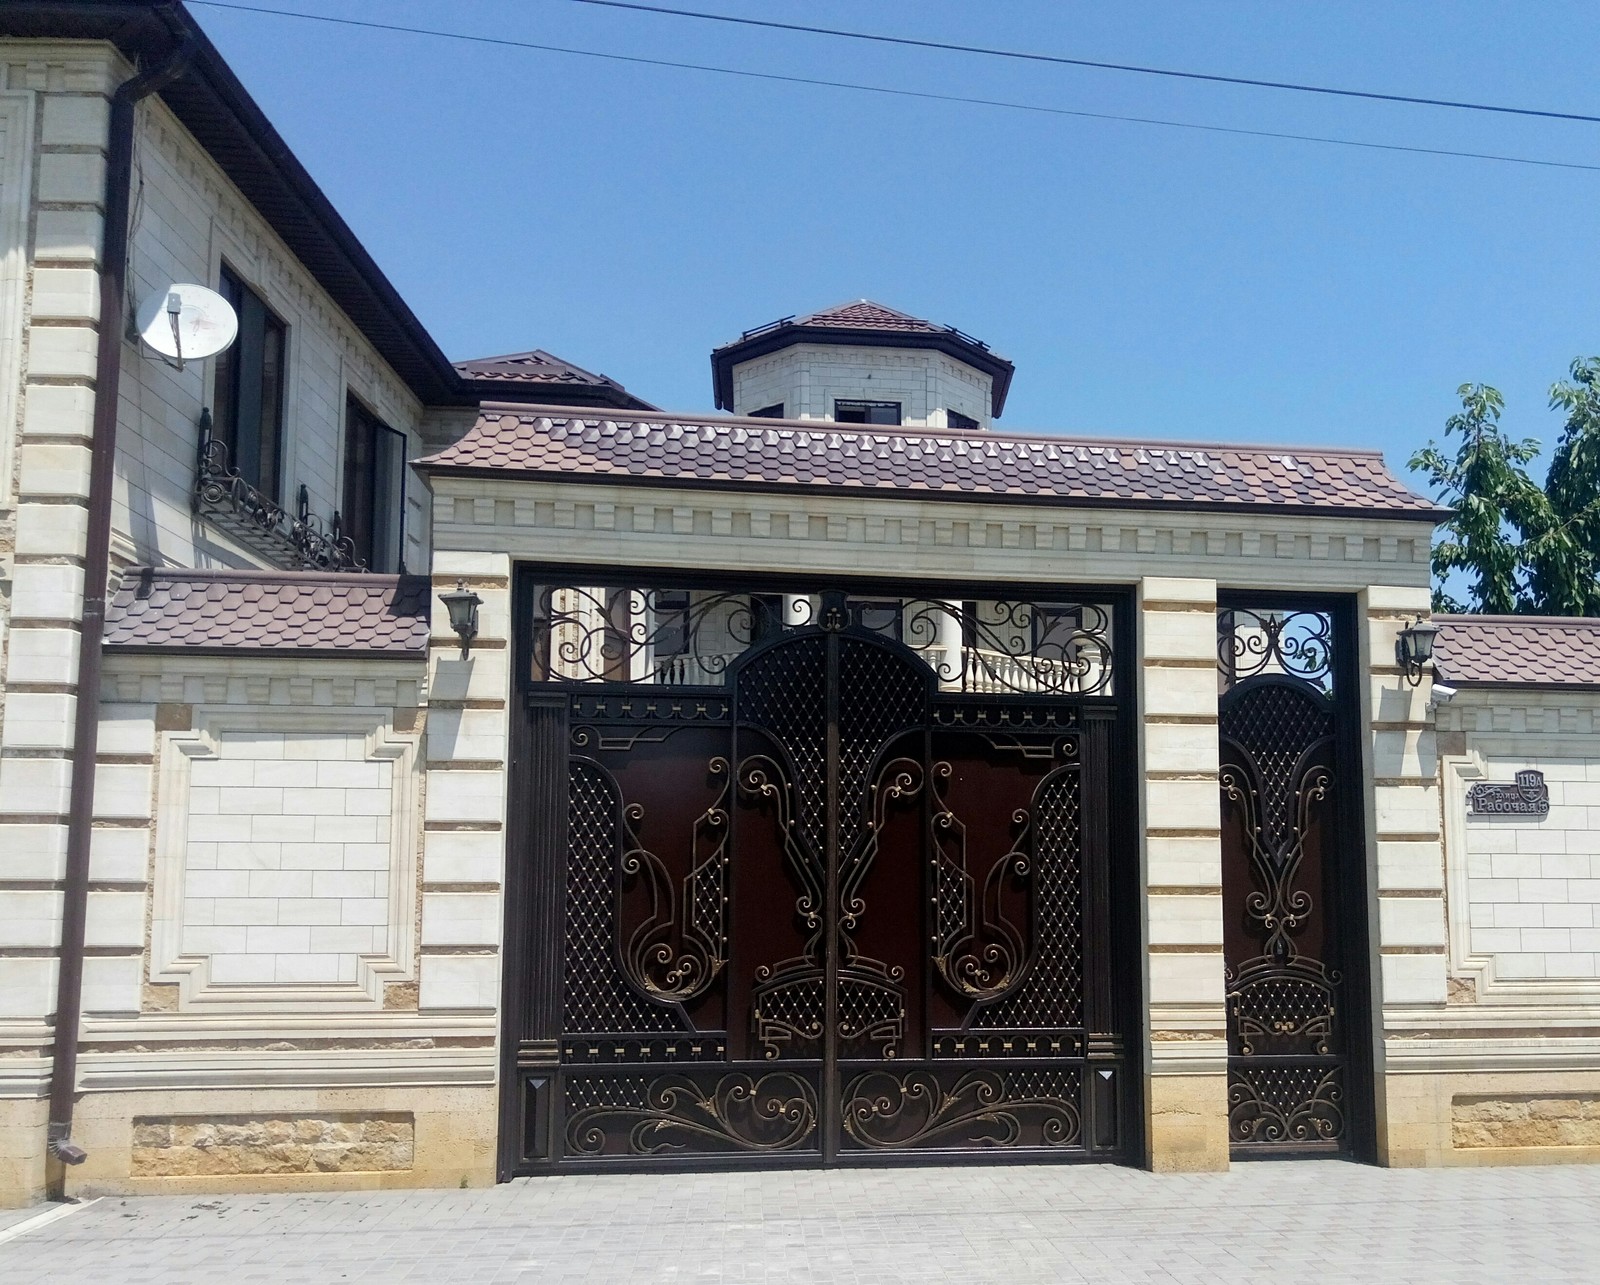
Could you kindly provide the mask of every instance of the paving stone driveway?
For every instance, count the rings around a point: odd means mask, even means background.
[[[1163,1177],[1109,1167],[1021,1166],[714,1175],[569,1177],[521,1181],[491,1190],[135,1199],[110,1198],[0,1245],[0,1281],[134,1285],[243,1285],[249,1282],[690,1282],[1227,1282],[1232,1285],[1350,1282],[1541,1284],[1600,1281],[1600,1167],[1386,1170],[1331,1162],[1238,1164],[1226,1175]]]

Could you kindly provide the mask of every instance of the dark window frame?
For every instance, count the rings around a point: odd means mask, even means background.
[[[894,401],[879,401],[836,398],[834,402],[834,422],[889,426],[900,426],[903,422],[903,403]],[[892,409],[893,418],[888,418],[886,413]],[[885,417],[873,418],[874,412]]]
[[[213,372],[212,434],[226,446],[229,465],[249,484],[275,502],[281,503],[284,487],[285,428],[289,355],[289,326],[239,272],[224,259],[219,270],[219,292],[234,309],[240,323],[237,340],[216,357]]]
[[[347,391],[344,425],[343,476],[341,490],[340,533],[351,541],[355,558],[373,572],[393,573],[404,570],[407,495],[406,458],[408,454],[406,434],[391,427],[352,391]],[[387,483],[380,475],[390,473]]]
[[[962,431],[972,431],[981,428],[980,421],[952,408],[946,408],[947,427],[953,430]]]
[[[748,417],[770,418],[781,419],[785,418],[786,403],[780,402],[748,412]]]

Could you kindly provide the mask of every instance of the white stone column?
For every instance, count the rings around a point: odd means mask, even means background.
[[[68,801],[73,773],[73,726],[84,589],[89,463],[97,371],[98,278],[109,96],[122,64],[109,47],[84,47],[82,54],[38,53],[19,41],[7,46],[7,120],[0,152],[0,229],[14,239],[0,280],[0,379],[5,382],[0,447],[0,579],[10,601],[0,631],[5,651],[3,727],[0,731],[0,880],[10,889],[0,897],[0,1054],[7,1053],[9,1087],[0,1098],[0,1207],[41,1199],[45,1182],[44,1130],[52,1015],[55,1011]],[[129,978],[136,1008],[139,942],[102,928],[110,892],[103,886],[91,896],[89,942],[108,944],[85,965],[84,1007],[127,1005]],[[12,460],[19,462],[16,494],[9,487]],[[27,319],[25,364],[19,327]],[[14,412],[20,398],[20,437]]]
[[[1228,1166],[1227,1071],[1217,715],[1216,584],[1210,579],[1146,578],[1139,588],[1140,770],[1142,787],[1149,1026],[1147,1098],[1147,1142],[1151,1167],[1164,1172],[1218,1170]]]
[[[1360,598],[1362,697],[1367,852],[1373,855],[1367,882],[1376,916],[1368,935],[1372,955],[1375,1073],[1380,1159],[1392,1166],[1444,1164],[1450,1160],[1452,1099],[1446,1079],[1442,1075],[1386,1068],[1385,1052],[1393,1030],[1404,1045],[1420,1023],[1431,1023],[1443,1015],[1448,990],[1447,930],[1436,736],[1428,709],[1432,687],[1430,670],[1415,687],[1406,681],[1396,661],[1396,645],[1401,629],[1431,608],[1428,587],[1371,586]]]

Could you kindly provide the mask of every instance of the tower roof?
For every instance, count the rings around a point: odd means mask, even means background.
[[[799,317],[789,316],[741,334],[739,339],[716,348],[711,355],[716,403],[718,409],[734,410],[732,372],[735,365],[802,343],[937,350],[992,377],[991,413],[996,419],[1001,415],[1014,371],[1013,363],[993,352],[986,343],[951,326],[941,325],[863,298]]]
[[[483,397],[499,400],[530,400],[610,407],[629,410],[650,410],[655,408],[628,392],[620,383],[608,376],[591,372],[544,350],[535,349],[523,352],[457,362],[454,370]]]

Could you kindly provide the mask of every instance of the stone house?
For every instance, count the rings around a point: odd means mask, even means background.
[[[1390,476],[1376,452],[1084,440],[998,431],[1013,365],[964,333],[863,301],[752,330],[711,355],[718,416],[659,412],[615,382],[538,350],[452,365],[397,295],[180,4],[18,2],[0,10],[0,511],[5,528],[0,783],[0,1201],[66,1193],[450,1185],[580,1169],[1039,1158],[1220,1169],[1234,1156],[1340,1154],[1387,1165],[1596,1158],[1600,1144],[1597,815],[1600,636],[1589,622],[1442,618],[1429,662],[1429,549],[1438,509]],[[218,289],[239,317],[239,339],[216,358],[175,364],[127,335],[129,306],[184,281]]]

